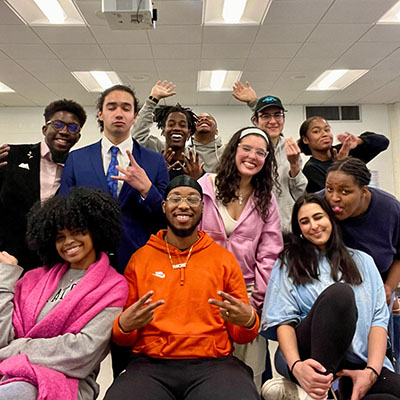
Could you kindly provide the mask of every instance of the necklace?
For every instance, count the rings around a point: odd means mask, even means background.
[[[166,246],[169,258],[171,264],[173,269],[179,269],[184,268],[186,267],[192,252],[193,247],[195,243],[194,242],[190,248],[188,255],[185,262],[183,263],[175,264],[173,263],[169,248],[167,237],[165,235],[165,238]]]
[[[239,205],[243,205],[244,198],[245,200],[252,192],[252,190],[248,191],[250,192],[244,194],[244,195],[240,193],[240,190],[239,192],[238,199]]]

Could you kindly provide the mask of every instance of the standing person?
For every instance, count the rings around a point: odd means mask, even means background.
[[[115,321],[113,329],[113,340],[122,345],[131,346],[133,355],[126,371],[117,378],[106,394],[105,400],[117,400],[135,397],[142,400],[172,400],[176,399],[199,400],[209,399],[218,400],[258,400],[259,396],[253,383],[250,369],[232,355],[232,341],[243,343],[251,341],[257,334],[259,325],[258,316],[249,304],[241,270],[232,254],[217,244],[204,232],[198,231],[197,227],[202,215],[202,190],[197,181],[184,174],[173,179],[167,187],[163,207],[168,224],[167,230],[162,230],[150,238],[147,244],[133,255],[125,271],[130,290],[129,298],[125,309]]]
[[[60,193],[67,194],[73,186],[85,186],[99,188],[117,198],[122,210],[122,233],[120,245],[117,251],[118,271],[123,271],[132,253],[145,244],[152,233],[157,231],[163,220],[161,206],[164,190],[168,183],[168,172],[162,156],[139,145],[130,135],[130,130],[135,121],[138,106],[138,102],[133,91],[129,86],[117,85],[103,91],[97,102],[97,116],[100,129],[103,133],[102,139],[95,143],[72,152],[67,159],[61,181]]]
[[[286,231],[290,230],[290,221],[293,204],[299,197],[305,193],[307,180],[301,170],[301,166],[300,149],[292,138],[285,139],[283,135],[285,120],[285,109],[280,99],[274,96],[268,95],[257,100],[257,94],[247,81],[245,86],[239,81],[233,86],[233,96],[240,101],[245,102],[253,111],[252,121],[254,125],[268,134],[274,149],[275,158],[278,166],[278,179],[280,191],[276,185],[273,190],[277,201],[281,218],[281,223],[282,231]]]
[[[338,145],[332,146],[333,140],[333,136],[330,125],[324,118],[316,116],[307,119],[303,122],[300,128],[300,138],[298,142],[300,148],[303,153],[311,156],[304,166],[303,171],[308,180],[307,193],[316,192],[322,190],[325,186],[327,172],[335,159],[342,159],[350,155],[367,163],[389,147],[389,141],[385,136],[371,132],[365,132],[358,137],[348,132],[337,135],[337,139],[342,143]]]
[[[114,251],[119,242],[120,228],[120,210],[117,203],[107,193],[86,188],[74,188],[68,197],[58,195],[33,208],[28,217],[28,240],[33,249],[38,252],[45,266],[30,271],[17,281],[23,270],[17,264],[17,259],[6,252],[0,252],[0,376],[0,399],[5,400],[21,399],[26,400],[46,399],[51,400],[93,400],[98,397],[99,387],[96,381],[100,363],[107,355],[113,322],[128,298],[128,286],[126,281],[110,264],[106,252]]]
[[[18,259],[21,266],[26,270],[32,269],[38,265],[39,259],[36,254],[30,251],[25,239],[26,227],[26,216],[33,204],[39,200],[43,201],[56,194],[60,186],[60,182],[64,164],[70,150],[78,141],[81,136],[80,132],[86,121],[86,113],[81,105],[72,100],[61,99],[50,103],[44,110],[44,124],[42,128],[43,140],[39,143],[34,144],[4,145],[0,146],[0,213],[1,217],[0,230],[0,248],[12,254]]]
[[[279,372],[289,379],[276,378],[264,384],[262,392],[265,400],[277,400],[290,398],[325,399],[335,376],[340,378],[339,385],[340,398],[393,400],[400,398],[400,377],[394,373],[390,361],[385,357],[386,345],[386,330],[389,314],[382,281],[371,257],[361,251],[345,248],[334,215],[325,200],[313,194],[297,200],[293,210],[292,233],[286,237],[284,250],[272,271],[262,319],[262,331],[271,331],[277,336],[279,347],[277,360],[284,358],[285,362],[278,366]],[[298,388],[291,381],[299,384],[302,389]]]
[[[275,261],[282,249],[282,238],[278,208],[272,191],[276,167],[273,149],[266,134],[258,128],[251,127],[242,129],[235,133],[225,148],[216,175],[207,174],[199,180],[204,192],[204,210],[200,228],[209,234],[217,243],[231,251],[241,267],[249,295],[250,304],[261,314],[262,308],[270,274]],[[256,383],[261,387],[261,375],[265,368],[266,343],[264,338],[260,337],[252,345],[248,345],[237,350],[236,355],[253,368]]]
[[[140,111],[135,125],[132,132],[132,136],[141,144],[153,150],[163,153],[169,166],[174,164],[171,163],[171,152],[175,151],[175,159],[177,155],[176,151],[181,155],[186,155],[180,157],[180,162],[185,161],[188,165],[189,170],[184,173],[198,179],[191,170],[197,170],[200,175],[206,172],[215,172],[221,154],[223,150],[222,142],[218,134],[217,124],[215,118],[207,113],[200,114],[199,117],[192,115],[187,115],[187,126],[189,130],[189,134],[185,134],[186,139],[184,143],[180,143],[179,147],[171,139],[165,129],[165,124],[158,125],[165,137],[165,142],[158,137],[150,134],[150,130],[153,122],[153,117],[157,115],[157,105],[161,99],[175,95],[175,85],[171,82],[165,80],[156,82],[151,91],[149,97]],[[186,108],[180,108],[179,110],[171,109],[171,112],[181,112],[185,114],[185,110],[191,112],[191,110]],[[172,146],[178,149],[174,151]],[[155,122],[158,122],[156,117]]]

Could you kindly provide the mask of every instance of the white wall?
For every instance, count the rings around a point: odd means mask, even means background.
[[[395,185],[395,177],[393,165],[392,149],[400,148],[400,143],[395,142],[392,138],[392,132],[399,132],[400,124],[397,114],[400,110],[400,105],[395,106],[377,105],[364,105],[361,109],[361,122],[331,122],[332,127],[335,134],[347,131],[357,135],[367,130],[384,134],[392,141],[389,149],[380,155],[369,164],[369,168],[378,171],[379,180],[381,188],[400,197],[400,184]],[[0,143],[32,143],[42,140],[41,127],[44,121],[43,116],[43,108],[33,107],[0,107],[0,126],[1,138]],[[237,106],[209,106],[193,107],[196,113],[207,112],[213,115],[218,123],[219,133],[224,143],[228,141],[232,134],[242,127],[251,125],[250,119],[251,113],[249,107],[239,105]],[[284,132],[285,136],[291,136],[297,140],[299,127],[305,118],[303,106],[287,106],[288,110]],[[88,120],[82,132],[82,136],[76,147],[77,148],[99,140],[100,136],[95,117],[95,107],[85,107],[88,114]],[[153,126],[152,133],[159,136],[159,131]],[[400,178],[396,176],[398,182]]]

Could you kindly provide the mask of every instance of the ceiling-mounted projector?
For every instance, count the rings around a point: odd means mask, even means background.
[[[151,29],[155,28],[155,22],[157,19],[157,10],[153,8],[152,0],[102,0],[102,11],[109,25],[112,30],[123,30],[146,29]]]

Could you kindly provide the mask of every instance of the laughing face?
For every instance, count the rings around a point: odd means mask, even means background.
[[[173,112],[168,115],[163,132],[164,137],[165,135],[166,144],[167,148],[172,148],[174,151],[177,150],[183,149],[187,140],[189,137],[189,127],[186,115],[180,112]]]
[[[169,192],[167,200],[163,202],[163,210],[166,216],[168,226],[177,237],[188,237],[193,233],[201,220],[203,205],[201,201],[195,206],[185,199],[184,199],[176,204],[168,199],[179,196],[183,198],[190,197],[192,196],[200,199],[201,197],[198,191],[190,187],[183,186],[175,188]]]
[[[243,138],[240,142],[237,148],[235,160],[237,168],[241,176],[253,176],[260,172],[264,165],[265,161],[265,157],[260,157],[261,153],[264,153],[268,151],[267,146],[265,139],[258,135],[248,135]]]
[[[207,113],[203,113],[199,115],[198,114],[198,119],[196,123],[196,134],[211,134],[215,136],[218,132],[216,125],[215,119],[209,114]]]
[[[70,268],[75,269],[85,270],[96,261],[96,254],[93,245],[92,237],[90,233],[85,233],[80,230],[70,230],[66,228],[58,232],[55,245],[58,253],[62,259],[70,264]]]
[[[49,123],[42,127],[42,132],[45,137],[45,141],[51,152],[53,156],[53,160],[58,163],[58,160],[54,160],[54,157],[58,159],[64,155],[66,157],[70,149],[76,144],[80,137],[80,133],[75,134],[71,134],[68,129],[66,124],[63,129],[59,130],[55,129],[52,123]],[[73,123],[79,126],[81,125],[77,116],[67,111],[59,111],[51,116],[50,121],[61,121],[67,124],[71,124]]]

